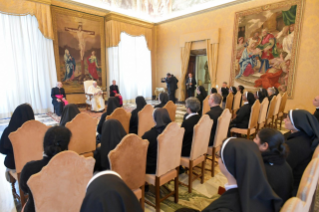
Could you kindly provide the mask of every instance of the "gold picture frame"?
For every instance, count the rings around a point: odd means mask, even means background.
[[[302,18],[304,7],[304,0],[286,0],[242,11],[235,13],[233,40],[230,80],[231,85],[243,85],[249,90],[255,90],[262,87],[264,88],[273,86],[278,88],[282,92],[287,92],[289,98],[293,98],[293,91],[298,58],[300,37],[302,24]]]
[[[105,91],[107,87],[106,84],[106,59],[105,36],[105,19],[102,17],[85,13],[62,8],[54,6],[51,7],[52,19],[55,38],[53,42],[57,75],[57,80],[62,82],[67,94],[78,93],[84,93],[83,81],[90,80],[96,80],[101,88]]]

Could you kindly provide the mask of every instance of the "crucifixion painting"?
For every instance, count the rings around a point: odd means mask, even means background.
[[[81,78],[83,79],[85,77],[84,58],[86,44],[85,40],[85,36],[83,35],[90,35],[95,36],[95,32],[93,31],[83,30],[82,28],[82,24],[80,21],[77,29],[73,28],[65,27],[65,31],[73,32],[76,33],[78,38],[80,51],[81,63]]]

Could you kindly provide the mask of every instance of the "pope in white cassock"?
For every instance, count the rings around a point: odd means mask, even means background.
[[[93,98],[91,100],[91,110],[94,111],[98,111],[96,112],[103,111],[105,108],[105,102],[102,95],[103,93],[103,92],[99,86],[98,87],[97,82],[94,81],[92,85],[89,87],[88,92],[88,93],[93,95]]]

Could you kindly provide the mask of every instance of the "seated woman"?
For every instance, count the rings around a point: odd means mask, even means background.
[[[15,131],[20,127],[27,121],[35,119],[33,110],[29,104],[22,104],[17,107],[13,113],[9,123],[8,127],[5,128],[2,134],[0,142],[0,152],[5,155],[6,155],[4,162],[4,164],[7,168],[6,175],[8,182],[9,180],[8,169],[15,170],[15,164],[13,148],[10,140],[8,137],[10,133]]]
[[[72,135],[70,130],[64,127],[59,126],[55,126],[48,129],[44,137],[43,146],[44,150],[43,159],[41,160],[28,162],[23,168],[21,172],[20,181],[20,187],[23,191],[29,195],[29,198],[24,208],[24,212],[35,212],[34,200],[30,189],[27,184],[28,181],[31,176],[41,171],[43,167],[47,165],[53,156],[54,156],[62,151],[68,150],[68,146]]]
[[[137,134],[138,130],[138,112],[142,110],[146,104],[147,104],[145,98],[141,96],[137,96],[135,100],[136,104],[136,109],[135,109],[131,112],[130,125],[129,133],[132,133]]]
[[[292,169],[294,180],[294,186],[293,195],[295,196],[297,192],[302,175],[308,164],[311,161],[313,153],[318,144],[319,140],[319,123],[317,119],[311,114],[307,111],[303,110],[290,110],[286,119],[284,120],[286,129],[291,130],[291,133],[288,137],[286,143],[290,149],[289,154],[287,158],[288,163]]]
[[[104,122],[102,130],[101,141],[101,146],[97,148],[95,152],[94,153],[94,157],[96,161],[94,171],[102,171],[110,169],[110,166],[108,156],[109,152],[113,150],[120,142],[122,139],[126,134],[126,133],[121,123],[117,120],[113,119],[109,119]]]
[[[292,196],[293,186],[293,178],[292,169],[286,161],[286,157],[288,154],[287,147],[284,137],[281,132],[274,129],[269,128],[265,128],[260,130],[256,136],[254,141],[258,146],[261,153],[265,168],[268,181],[275,193],[283,200],[283,204]]]
[[[198,86],[196,89],[197,96],[195,97],[199,100],[200,104],[200,111],[199,109],[198,113],[201,117],[202,114],[202,110],[203,104],[204,99],[207,97],[207,93],[204,87],[202,86]]]
[[[76,115],[80,113],[79,109],[78,108],[75,104],[68,104],[68,105],[64,107],[61,118],[60,122],[60,126],[65,126],[66,123],[72,121],[72,120]]]
[[[94,95],[93,96],[91,99],[91,111],[100,112],[104,110],[105,108],[105,101],[103,97],[103,93],[102,89],[98,86],[96,81],[94,81],[92,85],[88,88],[88,94]]]
[[[102,132],[102,128],[104,121],[105,123],[106,116],[111,115],[116,108],[120,107],[119,100],[115,97],[110,97],[107,102],[107,111],[104,113],[102,115],[98,124],[97,128],[98,136],[97,140],[99,140],[100,136]]]
[[[121,178],[120,175],[113,171],[104,171],[99,173],[92,177],[87,186],[86,194],[81,207],[80,212],[141,212],[143,211],[135,195],[132,191],[124,182]]]
[[[57,86],[53,88],[52,87],[51,93],[52,103],[54,107],[55,113],[59,116],[61,116],[63,109],[63,107],[67,105],[68,103],[67,99],[66,101],[66,96],[63,86],[61,82],[57,82]]]
[[[251,110],[252,105],[253,105],[255,100],[254,95],[250,92],[246,92],[245,95],[242,96],[242,100],[244,101],[244,105],[238,109],[236,113],[236,117],[230,122],[230,130],[232,127],[241,128],[247,128],[249,123],[250,116]]]
[[[160,92],[159,97],[160,104],[155,105],[154,108],[163,108],[169,100],[168,94],[166,93],[161,93]]]
[[[264,171],[263,161],[257,146],[251,141],[244,139],[227,138],[224,142],[221,148],[220,153],[218,156],[218,163],[221,171],[226,177],[228,182],[225,186],[226,192],[202,211],[205,212],[245,212],[249,211],[254,212],[278,212],[282,204],[282,200],[275,194],[268,182],[266,174]]]
[[[145,133],[142,137],[142,139],[147,139],[149,142],[148,150],[147,154],[147,158],[146,173],[149,174],[154,174],[156,171],[157,151],[157,137],[163,132],[166,127],[171,121],[171,120],[168,113],[166,109],[165,109],[160,108],[155,110],[153,114],[153,118],[156,124],[153,128]]]

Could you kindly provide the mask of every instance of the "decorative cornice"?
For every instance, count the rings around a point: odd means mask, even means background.
[[[52,0],[52,5],[64,8],[78,11],[86,13],[104,17],[106,14],[110,12],[111,11],[107,10],[92,6],[69,0]]]
[[[174,18],[169,19],[164,21],[154,23],[156,24],[154,25],[158,25],[174,21],[185,18],[201,14],[206,13],[212,11],[218,10],[224,8],[236,5],[243,3],[245,3],[251,1],[255,1],[253,0],[238,0],[240,1],[236,1],[228,3],[214,7],[213,7],[203,10],[191,13],[181,16]]]
[[[105,16],[105,20],[106,22],[112,20],[127,23],[139,26],[146,28],[148,28],[152,29],[154,27],[154,23],[144,21],[139,19],[124,15],[112,12],[110,12]]]
[[[26,0],[28,1],[40,3],[45,4],[51,5],[51,0]]]

